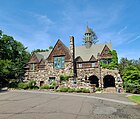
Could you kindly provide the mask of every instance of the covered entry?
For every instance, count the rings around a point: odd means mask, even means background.
[[[104,88],[111,87],[115,87],[115,78],[111,75],[106,75],[103,80],[104,84]]]
[[[99,80],[97,76],[95,75],[93,75],[89,77],[89,80],[91,84],[96,84],[96,87],[99,87]]]

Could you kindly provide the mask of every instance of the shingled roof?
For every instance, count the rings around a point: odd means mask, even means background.
[[[90,47],[91,48],[87,48],[84,46],[76,46],[75,49],[75,58],[79,57],[80,56],[81,57],[83,61],[89,61],[93,54],[93,56],[97,59],[98,52],[99,53],[101,53],[106,44],[111,51],[112,49],[112,43],[106,43],[104,44],[95,44]]]
[[[42,52],[38,52],[34,54],[36,55],[38,60],[40,61],[42,59],[47,59],[52,50],[48,50],[50,51]]]

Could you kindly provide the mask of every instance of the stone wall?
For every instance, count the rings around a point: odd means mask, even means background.
[[[28,71],[30,70],[26,71],[25,76],[25,81],[32,80],[36,80],[37,82],[38,87],[40,85],[40,81],[44,81],[44,84],[48,84],[49,77],[55,77],[55,80],[58,81],[60,80],[60,75],[65,74],[69,75],[70,76],[74,75],[72,73],[72,68],[71,70],[72,64],[71,62],[65,62],[65,68],[63,69],[54,69],[53,67],[53,63],[48,63],[47,60],[45,66],[46,64],[46,66],[44,70]]]

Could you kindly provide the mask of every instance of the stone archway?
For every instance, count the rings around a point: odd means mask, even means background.
[[[104,88],[111,87],[115,87],[115,78],[111,75],[106,75],[106,77],[105,75],[103,79],[104,87]]]
[[[96,87],[99,87],[99,80],[97,76],[95,75],[93,75],[89,77],[89,80],[91,84],[96,84]]]

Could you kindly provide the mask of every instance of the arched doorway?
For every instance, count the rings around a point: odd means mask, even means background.
[[[104,84],[104,88],[111,87],[115,87],[115,78],[111,75],[106,75],[103,79]]]
[[[99,87],[99,80],[97,76],[93,75],[89,77],[89,80],[91,84],[96,84],[96,87]]]

